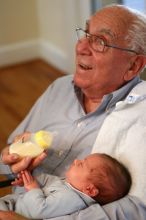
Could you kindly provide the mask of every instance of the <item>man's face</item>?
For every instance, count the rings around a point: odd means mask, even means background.
[[[96,93],[101,97],[105,94],[109,93],[117,89],[126,83],[125,76],[130,68],[130,61],[131,57],[135,55],[124,51],[106,47],[104,52],[97,52],[92,49],[89,43],[89,40],[84,38],[77,43],[76,50],[76,71],[74,76],[74,80],[75,84],[81,88],[83,92],[90,95],[91,97],[96,98]],[[127,30],[126,16],[122,11],[120,15],[118,11],[110,9],[104,9],[92,17],[89,22],[87,27],[87,31],[91,34],[99,36],[105,39],[108,44],[112,45],[116,45],[120,47],[127,48],[126,43],[124,39],[127,33],[126,30]],[[130,20],[130,17],[127,18]]]
[[[82,187],[83,187],[92,181],[93,179],[91,178],[93,173],[96,172],[96,174],[101,167],[101,162],[102,158],[97,154],[92,154],[82,160],[77,160],[77,159],[72,163],[70,167],[66,173],[66,178],[67,182],[71,184],[74,187],[82,191]]]

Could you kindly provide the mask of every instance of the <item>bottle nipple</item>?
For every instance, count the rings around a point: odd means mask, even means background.
[[[34,139],[35,141],[41,148],[46,149],[52,144],[53,137],[52,133],[51,133],[47,131],[41,130],[37,132],[36,132],[34,136]]]

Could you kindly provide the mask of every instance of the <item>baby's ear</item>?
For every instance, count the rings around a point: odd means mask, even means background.
[[[84,193],[91,197],[94,197],[98,195],[99,191],[95,186],[94,184],[90,183],[83,188],[83,193]]]

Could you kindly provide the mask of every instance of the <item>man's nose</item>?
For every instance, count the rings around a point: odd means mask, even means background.
[[[91,55],[92,51],[91,53],[91,49],[89,44],[89,40],[87,38],[84,38],[80,39],[77,43],[76,48],[77,54],[90,55]]]

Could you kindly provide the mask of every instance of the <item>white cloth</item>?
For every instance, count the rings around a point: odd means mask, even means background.
[[[102,152],[111,155],[119,160],[126,166],[127,166],[132,176],[132,186],[130,191],[130,195],[134,195],[140,198],[146,205],[146,82],[142,82],[137,85],[130,93],[125,100],[117,103],[115,109],[105,120],[101,128],[93,147],[92,153],[97,152]]]

